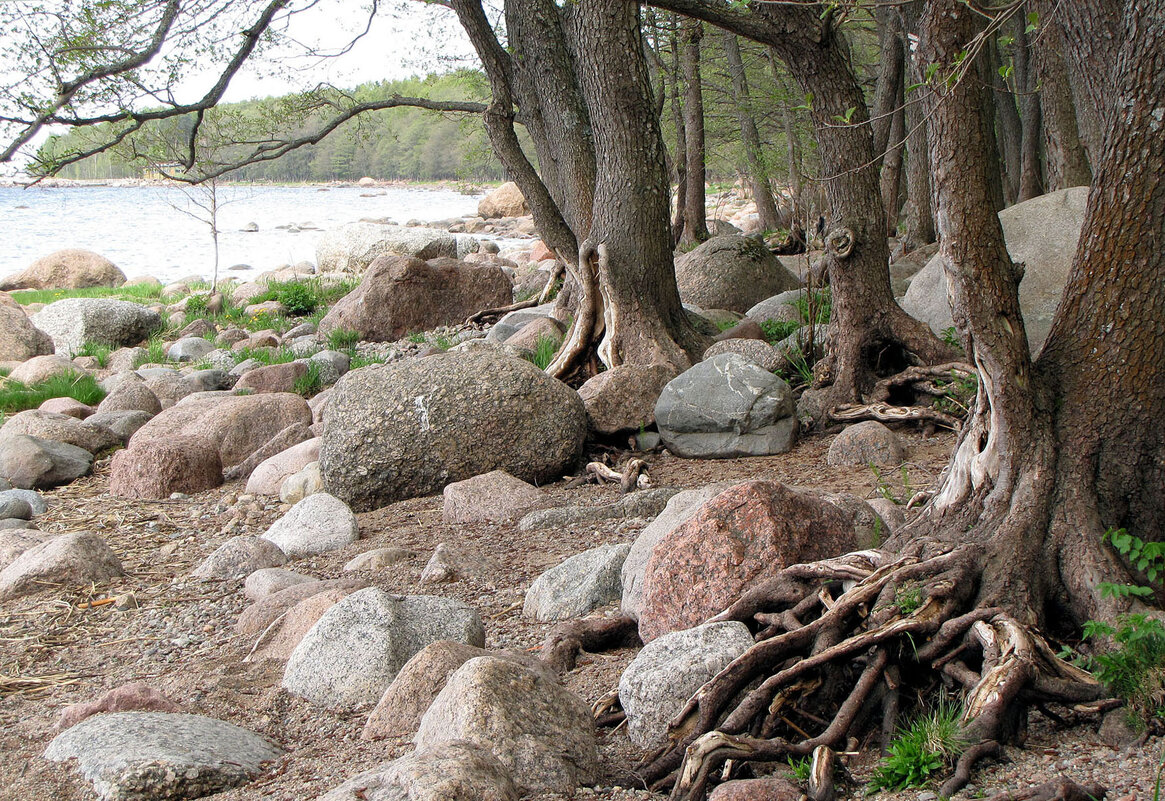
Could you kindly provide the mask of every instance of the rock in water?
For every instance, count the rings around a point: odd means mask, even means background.
[[[317,262],[321,272],[362,273],[379,257],[389,254],[409,256],[424,260],[442,257],[454,258],[458,256],[457,238],[447,232],[424,228],[414,228],[374,223],[359,222],[344,225],[327,231],[322,235],[316,249]]]
[[[577,393],[527,362],[487,350],[474,352],[438,354],[425,359],[359,369],[344,376],[332,391],[322,438],[320,460],[325,489],[361,512],[403,499],[438,492],[447,484],[499,469],[536,486],[559,477],[579,460],[587,429],[586,413]]]
[[[178,799],[197,798],[244,784],[260,772],[262,763],[279,758],[284,752],[256,734],[228,723],[203,716],[157,712],[121,712],[90,717],[56,737],[45,752],[45,758],[55,762],[76,758],[79,769],[103,801],[146,801],[150,799]]]

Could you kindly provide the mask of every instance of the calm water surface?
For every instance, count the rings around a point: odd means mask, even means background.
[[[190,201],[206,202],[204,190],[148,186],[110,187],[0,187],[0,276],[23,270],[36,259],[62,248],[84,248],[107,256],[129,277],[152,275],[165,282],[194,275],[209,277],[213,269],[213,251],[208,225],[183,210],[205,219],[206,213],[193,207]],[[232,186],[219,188],[220,276],[234,275],[242,280],[261,271],[306,260],[315,263],[315,246],[323,230],[365,218],[388,218],[402,225],[410,220],[433,221],[475,214],[480,195],[471,196],[444,189],[400,187],[373,188],[267,187]],[[226,271],[237,263],[251,265],[252,271]],[[241,230],[252,222],[259,228],[252,234]]]

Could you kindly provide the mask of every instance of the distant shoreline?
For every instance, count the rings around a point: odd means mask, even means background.
[[[467,195],[483,194],[491,188],[499,187],[502,182],[480,182],[466,183],[452,180],[440,181],[415,181],[404,179],[387,180],[371,179],[370,183],[360,179],[355,181],[302,182],[222,181],[218,185],[226,187],[281,187],[298,188],[315,187],[322,190],[350,188],[371,189],[392,187],[457,191]],[[37,181],[30,177],[0,177],[0,188],[134,188],[162,186],[186,186],[182,182],[160,179],[128,178],[98,179],[72,179],[52,177]]]

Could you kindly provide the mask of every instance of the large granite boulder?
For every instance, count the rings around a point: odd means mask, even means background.
[[[74,289],[94,287],[118,287],[126,282],[126,275],[110,261],[96,253],[81,249],[62,249],[37,260],[22,272],[8,276],[0,281],[0,290],[7,291],[19,289]]]
[[[96,582],[102,582],[123,574],[122,565],[103,538],[93,532],[75,532],[59,535],[26,550],[0,572],[0,600],[18,597],[39,591],[50,585],[64,585],[70,587],[83,587]]]
[[[114,453],[109,488],[110,494],[119,497],[147,499],[165,499],[175,492],[190,494],[220,486],[223,482],[223,470],[219,450],[211,440],[197,437],[180,436],[170,439],[149,440],[148,445],[143,444]]]
[[[528,362],[488,350],[474,352],[438,354],[425,359],[360,369],[346,374],[333,388],[319,453],[325,488],[360,512],[406,498],[436,493],[448,484],[498,469],[532,484],[548,483],[572,467],[581,455],[587,427],[585,411],[577,393]]]
[[[255,733],[225,722],[202,716],[160,712],[120,712],[91,717],[58,735],[46,749],[45,758],[52,761],[77,760],[77,767],[103,801],[198,798],[244,784],[258,775],[264,763],[279,758],[283,751]]]
[[[49,412],[38,409],[30,409],[18,413],[9,418],[0,428],[0,437],[21,434],[71,445],[81,448],[92,454],[120,445],[121,441],[112,431],[99,425],[64,414]]]
[[[784,291],[798,288],[801,282],[777,261],[761,240],[741,235],[715,236],[692,251],[677,258],[675,263],[677,280],[682,300],[702,308],[723,309],[744,313],[760,301]]]
[[[755,480],[733,486],[702,505],[697,512],[654,547],[645,570],[639,632],[646,643],[666,633],[696,626],[725,609],[749,588],[792,564],[837,556],[856,549],[858,544],[853,521],[833,505],[817,497],[793,491],[776,482]]]
[[[654,748],[666,743],[669,722],[681,711],[689,699],[709,680],[752,646],[753,640],[748,628],[738,621],[706,624],[667,634],[646,644],[623,673],[618,684],[619,700],[627,715],[628,735],[633,743],[642,748]]]
[[[1051,330],[1051,323],[1063,293],[1076,251],[1083,222],[1089,187],[1075,187],[1047,194],[1012,206],[999,213],[1007,247],[1013,261],[1024,264],[1019,291],[1020,307],[1032,354],[1038,353]],[[914,277],[901,303],[903,309],[916,318],[925,322],[938,334],[954,325],[949,304],[947,280],[942,255],[938,253]]]
[[[158,313],[140,304],[111,299],[89,298],[68,298],[50,303],[31,318],[33,324],[51,337],[58,353],[69,354],[79,351],[87,341],[116,347],[134,345],[149,338],[152,333],[162,328],[162,319]]]
[[[321,797],[319,801],[517,801],[519,794],[505,766],[487,749],[464,742],[448,742],[431,749],[418,750],[355,776]]]
[[[46,333],[37,328],[30,320],[22,308],[13,303],[0,303],[0,362],[8,361],[22,362],[36,356],[53,354],[54,350],[52,338]]]
[[[483,309],[504,306],[512,302],[512,282],[500,268],[494,265],[476,265],[445,258],[426,261],[410,256],[388,255],[377,259],[368,269],[359,287],[340,300],[319,323],[321,333],[342,329],[359,332],[361,339],[369,341],[395,341],[413,332],[430,330],[439,326],[460,324],[469,316]]]
[[[478,215],[485,219],[489,219],[524,216],[530,214],[530,210],[520,189],[515,182],[508,182],[489,193],[478,203]]]
[[[129,444],[129,450],[148,448],[154,444],[179,439],[201,439],[217,447],[223,467],[229,467],[240,463],[283,430],[297,422],[311,426],[312,418],[310,407],[301,396],[290,393],[269,393],[253,395],[235,395],[224,392],[202,392],[187,396],[157,415],[135,433]]]
[[[697,364],[674,379],[665,387],[655,407],[655,418],[663,443],[675,454],[689,458],[722,458],[785,453],[793,447],[797,427],[792,390],[786,382],[743,356],[732,352],[720,354]]]
[[[458,258],[457,239],[449,233],[427,228],[416,228],[365,222],[344,225],[327,231],[321,237],[315,250],[319,272],[363,273],[378,257],[388,254],[396,254],[424,259],[433,259],[441,257]]]
[[[648,365],[621,365],[602,372],[589,379],[579,388],[578,393],[584,404],[591,429],[599,434],[612,434],[622,431],[637,431],[655,424],[655,406],[663,389],[675,376],[674,370],[663,365]]]
[[[372,586],[352,593],[326,611],[298,644],[288,660],[282,686],[290,692],[322,705],[335,708],[349,708],[366,703],[376,703],[405,663],[429,643],[441,640],[452,640],[480,647],[484,645],[484,628],[475,610],[455,600],[431,596],[396,597]]]
[[[571,794],[580,785],[594,783],[600,776],[593,717],[586,702],[558,684],[548,672],[527,667],[510,660],[487,656],[470,659],[457,670],[423,716],[414,740],[419,750],[462,739],[491,751],[509,772],[522,793],[553,792]]]
[[[0,478],[21,489],[44,489],[68,483],[88,473],[92,463],[93,455],[82,448],[69,444],[22,434],[8,434],[0,438]]]

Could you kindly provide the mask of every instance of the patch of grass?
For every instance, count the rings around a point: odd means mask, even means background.
[[[786,356],[796,378],[803,384],[807,386],[812,385],[814,378],[814,374],[812,366],[799,346],[786,352]]]
[[[832,305],[831,290],[827,287],[813,292],[812,297],[807,293],[803,293],[794,300],[787,303],[797,309],[801,320],[807,325],[810,321],[810,317],[814,316],[816,324],[825,324],[829,322],[831,315]],[[812,315],[810,305],[813,305]]]
[[[809,757],[803,757],[798,759],[788,756],[787,761],[792,775],[795,781],[801,785],[805,785],[809,783],[812,767],[812,759]]]
[[[766,340],[769,344],[774,346],[791,335],[801,327],[801,324],[793,321],[769,319],[764,321],[760,324]]]
[[[104,368],[108,366],[109,357],[114,348],[107,344],[91,341],[86,341],[78,351],[73,355],[78,356],[86,356],[94,358],[97,362],[99,367]]]
[[[921,607],[923,600],[923,594],[921,586],[912,583],[898,587],[895,596],[895,604],[898,608],[901,615],[906,616],[911,614]]]
[[[249,359],[253,359],[265,365],[288,363],[302,357],[286,347],[271,348],[267,347],[253,348],[245,347],[233,353],[236,363]]]
[[[561,344],[560,339],[545,335],[540,335],[536,341],[534,350],[529,359],[531,362],[541,370],[545,370],[553,360]]]
[[[184,309],[187,316],[187,320],[190,321],[195,318],[204,317],[208,316],[209,295],[201,294],[195,294],[188,297]]]
[[[455,344],[452,340],[444,336],[436,336],[432,341],[432,346],[442,351],[447,351]]]
[[[11,379],[4,379],[0,384],[0,412],[10,414],[39,407],[46,400],[62,397],[70,397],[89,405],[95,405],[105,397],[106,393],[92,376],[72,372],[68,372],[50,378],[32,385],[27,385]]]
[[[145,347],[146,353],[137,357],[134,363],[135,369],[145,364],[161,364],[167,361],[165,352],[164,341],[160,335],[155,335],[148,340]]]
[[[328,306],[353,290],[358,284],[353,280],[346,280],[334,283],[325,282],[318,278],[310,278],[270,283],[266,292],[253,299],[251,303],[258,303],[270,300],[276,300],[283,304],[290,316],[299,317],[310,315],[318,308]]]
[[[308,360],[307,365],[307,372],[295,380],[293,387],[293,391],[301,395],[309,397],[318,393],[323,387],[323,382],[320,371],[319,363]]]
[[[361,340],[361,336],[359,332],[341,328],[337,328],[328,332],[326,336],[327,347],[332,350],[341,351],[348,351],[355,347]]]
[[[162,286],[150,284],[134,284],[117,287],[94,287],[79,289],[19,290],[10,293],[13,299],[24,306],[34,303],[48,303],[67,298],[108,298],[143,303],[149,303],[161,298]]]
[[[887,790],[894,791],[923,787],[954,763],[967,745],[959,736],[961,710],[953,700],[940,700],[933,710],[919,716],[907,727],[899,731],[888,752],[875,770],[868,787],[869,791]]]
[[[356,354],[351,357],[349,368],[350,371],[376,364],[384,364],[386,361],[383,356],[375,355],[366,355]]]
[[[415,344],[423,344],[426,340],[425,334],[422,332],[414,332],[409,334],[408,334],[406,338],[408,342]]]

